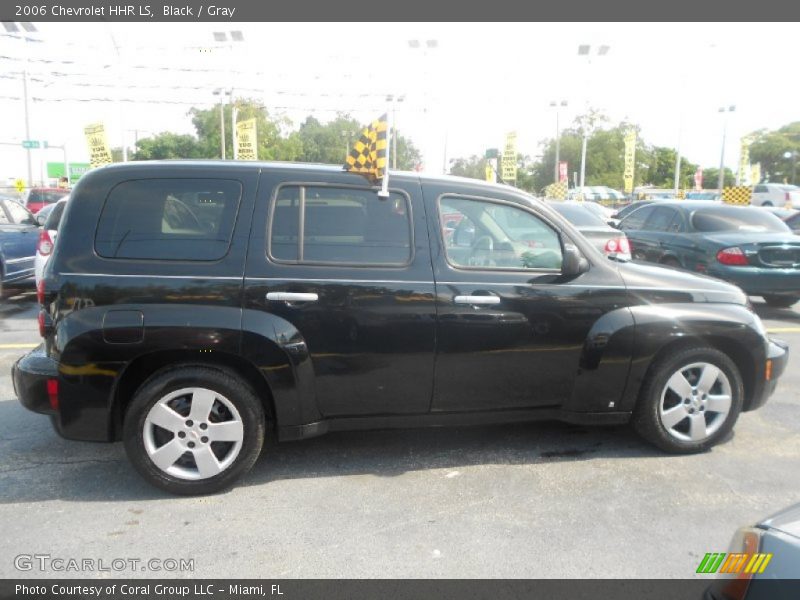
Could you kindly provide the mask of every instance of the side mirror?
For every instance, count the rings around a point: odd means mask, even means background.
[[[34,217],[37,225],[42,226],[44,225],[47,219],[47,216],[45,215],[36,214]]]
[[[589,269],[589,263],[577,247],[570,243],[564,243],[564,253],[562,263],[562,270],[563,274],[571,276],[576,276],[588,271]]]

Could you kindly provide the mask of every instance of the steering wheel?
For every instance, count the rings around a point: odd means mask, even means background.
[[[176,229],[194,229],[202,231],[203,227],[194,212],[183,202],[175,198],[169,197],[164,210],[164,218],[170,227]]]
[[[469,266],[495,266],[495,262],[490,257],[490,256],[494,250],[494,239],[488,235],[479,236],[472,245],[469,261]]]

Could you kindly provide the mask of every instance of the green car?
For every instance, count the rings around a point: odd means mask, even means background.
[[[630,242],[633,259],[706,274],[736,284],[749,295],[762,296],[769,306],[787,308],[800,299],[800,240],[780,218],[761,208],[749,206],[736,206],[707,201],[677,201],[661,202],[641,207],[627,215],[618,226],[625,232]]]

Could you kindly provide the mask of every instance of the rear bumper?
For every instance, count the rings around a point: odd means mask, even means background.
[[[17,361],[12,368],[12,378],[15,392],[21,404],[26,408],[34,412],[51,415],[56,415],[56,410],[51,406],[47,388],[47,380],[58,378],[58,366],[57,362],[45,354],[44,346],[40,345]]]
[[[772,269],[741,266],[743,267],[717,268],[707,270],[709,275],[720,278],[735,284],[749,295],[760,295],[764,293],[773,295],[787,295],[800,297],[800,269]]]
[[[774,393],[778,380],[785,370],[788,363],[789,351],[788,344],[782,340],[774,339],[770,339],[767,355],[767,361],[771,361],[771,373],[769,379],[757,385],[753,397],[746,410],[754,410],[764,405],[769,397]]]

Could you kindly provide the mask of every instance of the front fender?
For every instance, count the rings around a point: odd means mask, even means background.
[[[634,343],[635,325],[631,309],[626,307],[606,313],[594,323],[585,340],[571,398],[564,406],[564,410],[580,412],[584,411],[593,412],[619,410],[618,406],[625,389]]]
[[[743,305],[712,303],[693,304],[666,304],[634,306],[630,310],[635,323],[635,340],[630,371],[620,410],[632,411],[653,360],[670,346],[683,342],[689,344],[714,346],[735,359],[746,359],[750,364],[740,365],[740,370],[745,371],[742,366],[751,368],[754,382],[763,381],[768,342],[757,317]]]

